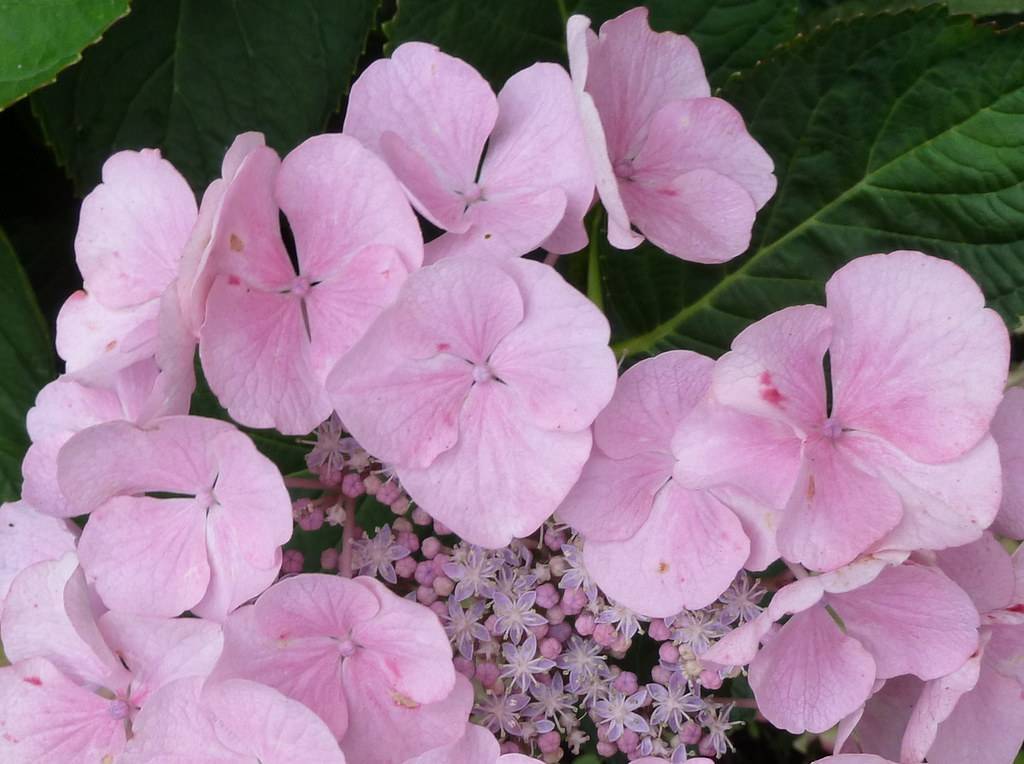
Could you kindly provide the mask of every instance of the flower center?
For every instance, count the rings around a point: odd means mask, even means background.
[[[613,169],[614,174],[621,179],[630,179],[634,173],[633,163],[631,159],[624,158],[615,162]]]
[[[338,639],[337,651],[342,658],[347,658],[354,654],[356,647],[355,643],[349,638]]]
[[[302,298],[307,295],[311,287],[309,280],[304,276],[299,275],[295,278],[289,290],[297,297]]]
[[[111,716],[117,720],[123,720],[129,717],[130,712],[130,708],[127,702],[121,699],[117,699],[112,701],[108,709]]]
[[[825,422],[822,426],[821,431],[824,437],[833,440],[837,439],[841,434],[843,429],[841,423],[830,417]]]
[[[483,383],[488,381],[494,379],[494,375],[490,368],[485,362],[481,364],[474,364],[473,373],[473,379],[475,383]]]
[[[482,199],[483,197],[483,189],[479,184],[474,182],[466,190],[463,195],[465,204],[468,206]]]

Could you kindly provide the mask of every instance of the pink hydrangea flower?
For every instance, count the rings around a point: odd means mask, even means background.
[[[308,761],[320,764],[345,764],[346,759],[328,728],[315,714],[303,705],[262,684],[240,679],[204,685],[201,678],[185,678],[167,685],[153,696],[135,720],[134,735],[117,764],[148,764],[155,761],[180,762],[224,761],[269,764],[291,764]]]
[[[232,613],[225,625],[225,650],[214,677],[241,677],[268,684],[316,712],[341,742],[345,753],[355,761],[401,762],[426,750],[453,742],[462,732],[473,701],[468,682],[454,671],[450,643],[436,615],[424,606],[402,599],[372,579],[306,574],[282,580],[263,593],[254,604]],[[381,751],[382,740],[388,740],[387,751]]]
[[[27,568],[13,581],[0,630],[6,655],[14,664],[0,670],[0,759],[12,762],[61,761],[103,761],[105,756],[116,757],[122,751],[136,713],[161,686],[182,677],[207,675],[216,661],[222,644],[218,625],[198,619],[166,619],[107,612],[97,617],[92,597],[74,554],[67,554],[58,560],[41,562]]]
[[[772,159],[748,133],[740,114],[725,101],[712,97],[697,48],[687,37],[669,32],[655,33],[649,28],[646,8],[636,8],[602,24],[599,36],[590,30],[590,19],[577,15],[569,18],[567,36],[570,67],[596,178],[597,189],[607,213],[609,242],[623,250],[637,246],[645,237],[669,253],[690,261],[710,263],[727,261],[748,248],[755,215],[776,190]],[[631,223],[643,234],[633,233]]]
[[[57,351],[67,364],[67,371],[86,382],[105,383],[118,371],[156,355],[160,338],[161,310],[174,313],[177,300],[168,300],[162,308],[162,298],[176,279],[181,256],[197,218],[196,201],[185,179],[154,149],[114,153],[103,165],[103,182],[83,200],[75,246],[77,263],[84,279],[84,290],[74,293],[63,306],[57,320]]]
[[[430,750],[420,755],[406,760],[403,764],[542,764],[540,760],[520,754],[501,754],[499,743],[492,732],[484,727],[467,722],[463,735],[456,741],[448,745]]]
[[[801,449],[785,471],[797,476],[777,529],[777,543],[783,557],[817,570],[835,569],[871,549],[938,549],[976,540],[998,511],[1001,483],[998,449],[987,431],[1000,399],[1008,368],[1008,334],[998,314],[984,307],[984,296],[970,277],[955,264],[913,251],[861,257],[838,270],[826,284],[827,306],[803,305],[781,310],[747,328],[733,341],[732,350],[715,363],[710,395],[725,408],[725,415],[700,417],[681,430],[675,445],[680,466],[674,477],[692,488],[713,484],[745,468],[742,455],[777,436],[777,428],[757,431],[727,415],[735,411],[785,426]],[[828,380],[823,368],[826,352],[830,370]]]
[[[0,504],[0,605],[0,614],[14,578],[22,571],[37,562],[58,559],[68,552],[74,552],[79,533],[77,526],[67,520],[55,518],[38,512],[25,501]]]
[[[200,335],[200,358],[212,390],[235,420],[251,427],[273,427],[286,434],[307,434],[330,415],[332,409],[324,390],[324,379],[337,360],[350,348],[385,306],[392,302],[407,274],[422,262],[422,242],[418,225],[400,187],[384,163],[350,137],[326,134],[307,140],[282,160],[266,146],[250,147],[224,191],[206,258],[195,281],[194,296],[201,298],[204,279],[211,278]],[[294,235],[299,272],[292,266],[279,227],[279,216],[283,211]]]
[[[685,608],[697,609],[710,604],[727,588],[744,564],[761,569],[774,560],[774,548],[752,550],[743,526],[752,507],[759,503],[736,490],[688,490],[671,479],[676,460],[671,449],[674,434],[703,398],[711,380],[713,360],[687,351],[671,351],[636,364],[621,377],[613,399],[594,423],[594,446],[580,479],[558,510],[558,516],[585,536],[584,565],[596,584],[612,599],[651,618],[671,616]],[[767,483],[777,474],[762,462],[758,469]],[[755,511],[749,524],[756,528],[758,515]]]
[[[875,755],[867,754],[839,754],[825,757],[814,762],[814,764],[896,764],[896,763]]]
[[[801,579],[777,592],[768,609],[752,621],[727,634],[701,657],[713,665],[749,665],[749,680],[760,711],[774,725],[794,733],[823,732],[862,707],[879,681],[910,673],[924,680],[936,679],[960,667],[977,650],[979,618],[969,596],[938,569],[913,563],[890,566],[887,559],[868,557],[830,573]],[[788,615],[793,616],[773,635],[772,624]]]
[[[569,77],[560,66],[541,62],[512,76],[496,97],[484,78],[471,66],[423,42],[400,45],[389,58],[373,62],[351,87],[344,130],[383,157],[402,183],[417,210],[446,233],[427,245],[428,261],[461,253],[501,258],[522,255],[540,246],[558,254],[582,250],[588,239],[581,221],[593,199],[594,185]]]
[[[1024,539],[1024,389],[1017,387],[1007,390],[992,422],[992,434],[999,447],[1003,479],[1002,501],[999,512],[992,526],[995,532],[1016,539]]]
[[[135,613],[173,617],[189,609],[200,616],[218,619],[263,590],[276,578],[281,562],[280,546],[290,537],[292,529],[291,501],[276,466],[256,450],[250,439],[228,423],[199,417],[184,416],[159,419],[143,428],[122,421],[100,424],[78,433],[62,448],[58,461],[59,482],[74,514],[91,513],[79,543],[79,553],[86,576],[108,608]],[[154,553],[154,549],[172,549],[174,554]]]
[[[863,714],[845,723],[854,729],[851,747],[902,761],[927,761],[933,764],[1006,764],[1013,761],[1024,742],[1024,592],[1015,580],[1015,566],[1021,566],[1022,553],[1009,556],[991,534],[986,533],[981,539],[965,546],[937,553],[937,564],[970,595],[982,618],[980,650],[948,674],[925,682],[915,677],[903,677],[889,682],[868,702]]]
[[[494,549],[535,531],[564,498],[577,479],[591,448],[590,424],[614,393],[615,359],[607,344],[610,327],[600,311],[549,267],[522,259],[495,261],[478,258],[447,258],[412,275],[397,301],[339,363],[327,381],[332,400],[347,428],[370,453],[393,467],[409,496],[432,516],[469,542]]]

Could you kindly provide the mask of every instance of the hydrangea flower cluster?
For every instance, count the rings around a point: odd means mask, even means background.
[[[184,178],[155,150],[118,152],[105,163],[102,182],[84,201],[75,249],[84,284],[61,309],[56,343],[67,372],[41,391],[26,423],[33,443],[23,462],[23,500],[0,507],[0,638],[10,665],[0,669],[0,758],[8,762],[208,760],[484,764],[559,761],[585,747],[645,764],[713,761],[729,751],[734,708],[753,706],[770,723],[796,733],[838,729],[833,764],[1010,763],[1024,738],[1024,552],[1007,552],[1024,533],[1024,393],[1008,392],[1009,334],[972,279],[953,263],[908,250],[855,258],[825,284],[826,304],[788,307],[746,328],[719,360],[679,349],[642,361],[619,375],[606,317],[551,266],[588,243],[586,215],[605,216],[610,244],[626,250],[644,239],[691,262],[724,262],[747,249],[755,215],[776,189],[772,162],[732,107],[711,95],[696,48],[685,36],[653,32],[639,8],[592,30],[581,15],[568,20],[569,70],[541,62],[511,77],[497,95],[471,66],[428,45],[409,43],[369,67],[353,86],[342,133],[312,137],[282,158],[255,132],[238,136],[198,205]],[[284,476],[236,424],[190,414],[197,352],[205,380],[234,423],[275,430],[309,445],[308,475]],[[357,521],[372,499],[393,515],[367,535]],[[647,651],[650,671],[627,669],[626,658]],[[442,233],[425,243],[417,214]],[[298,549],[320,543],[316,560]]]

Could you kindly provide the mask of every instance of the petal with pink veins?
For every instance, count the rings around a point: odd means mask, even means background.
[[[1012,559],[996,538],[989,532],[985,532],[979,540],[963,546],[940,551],[936,555],[937,564],[951,579],[971,597],[979,613],[985,613],[1012,606],[1015,600],[1016,582]]]
[[[38,512],[24,501],[0,504],[0,546],[5,552],[0,558],[0,613],[12,583],[19,573],[37,562],[60,559],[65,553],[74,552],[79,533],[77,526],[67,520],[57,518]]]

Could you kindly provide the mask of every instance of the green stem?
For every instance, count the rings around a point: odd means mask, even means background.
[[[601,208],[596,208],[592,213],[589,235],[589,240],[587,282],[587,296],[600,310],[604,311],[603,294],[601,279],[599,255],[599,242],[600,226],[603,216]]]

